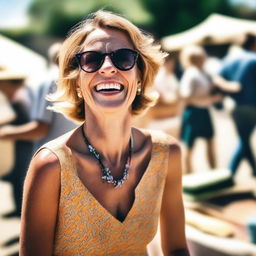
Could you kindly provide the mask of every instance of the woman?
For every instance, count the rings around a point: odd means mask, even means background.
[[[164,54],[159,51],[159,47],[152,44],[152,39],[124,18],[105,11],[98,11],[79,24],[65,41],[60,52],[60,79],[57,92],[54,96],[58,104],[54,107],[75,120],[84,122],[80,127],[47,144],[40,149],[32,160],[25,182],[21,230],[21,255],[66,255],[146,255],[146,246],[153,238],[157,229],[158,217],[161,216],[162,247],[165,255],[188,255],[184,231],[184,217],[181,192],[181,180],[180,149],[176,141],[169,137],[151,134],[131,127],[132,116],[140,112],[153,102],[147,96],[147,91],[153,80]]]
[[[185,47],[181,53],[181,62],[185,70],[185,71],[181,79],[180,88],[180,94],[187,104],[183,113],[182,119],[181,136],[182,141],[186,144],[187,150],[185,160],[186,165],[185,168],[187,173],[192,173],[192,168],[191,164],[192,152],[196,139],[200,137],[206,139],[207,151],[207,157],[210,168],[215,168],[215,163],[214,140],[213,142],[214,133],[212,121],[209,110],[209,106],[222,100],[223,96],[218,93],[212,94],[214,85],[208,74],[204,70],[205,61],[207,56],[203,48],[199,46],[192,45]]]

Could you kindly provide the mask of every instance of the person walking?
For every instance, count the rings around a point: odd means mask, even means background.
[[[222,94],[212,94],[214,86],[213,82],[209,75],[204,70],[204,66],[207,56],[205,51],[201,46],[191,45],[183,49],[181,53],[181,61],[184,71],[180,83],[180,94],[185,103],[185,107],[182,115],[181,132],[180,137],[186,146],[185,165],[185,173],[193,173],[192,162],[192,155],[196,139],[201,138],[205,139],[207,148],[207,158],[210,168],[212,169],[216,167],[214,138],[214,129],[210,112],[209,107],[215,103],[222,101]]]
[[[251,168],[253,177],[256,177],[256,160],[251,145],[251,137],[256,125],[256,37],[253,35],[247,35],[242,45],[242,51],[238,55],[231,57],[226,57],[223,62],[219,75],[229,81],[239,82],[240,86],[235,92],[227,94],[235,101],[235,106],[232,112],[232,116],[237,132],[239,140],[237,147],[231,159],[229,167],[233,176],[235,175],[241,162],[243,159],[247,160]]]

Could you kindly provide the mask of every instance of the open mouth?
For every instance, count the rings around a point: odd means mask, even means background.
[[[117,93],[123,91],[124,87],[123,85],[116,83],[110,83],[106,84],[100,84],[96,85],[94,89],[95,89],[96,92],[103,93],[115,93],[115,92]]]

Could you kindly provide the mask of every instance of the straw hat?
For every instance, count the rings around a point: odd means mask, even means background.
[[[5,66],[1,66],[0,64],[0,80],[25,80],[27,78],[27,74],[23,73],[19,71],[13,70]]]

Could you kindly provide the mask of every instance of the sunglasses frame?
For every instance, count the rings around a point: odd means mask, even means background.
[[[123,71],[127,71],[133,68],[137,61],[139,56],[139,54],[137,51],[127,48],[121,48],[114,51],[107,53],[103,53],[96,51],[87,51],[79,53],[75,55],[76,60],[79,66],[84,72],[88,73],[92,73],[98,71],[102,66],[105,60],[106,56],[109,56],[113,65],[119,70]],[[102,57],[102,59],[99,65],[95,70],[91,71],[87,71],[84,69],[83,68],[81,64],[81,59],[82,55],[86,53],[91,53],[89,52],[100,54]],[[124,68],[120,67],[115,63],[114,54],[121,50],[126,50],[130,52],[134,56],[135,56],[133,65],[132,66],[128,68]]]

